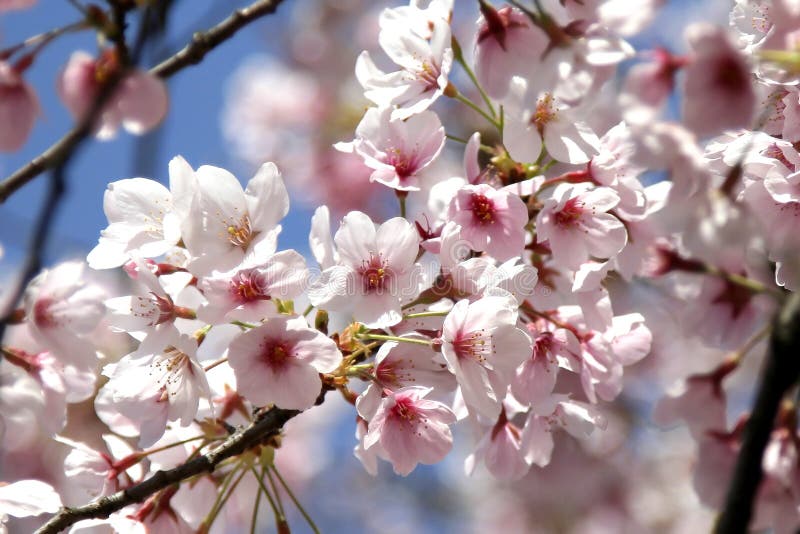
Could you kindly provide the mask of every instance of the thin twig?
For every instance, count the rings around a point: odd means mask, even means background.
[[[224,460],[238,455],[261,443],[267,438],[278,433],[287,421],[301,413],[297,410],[286,410],[273,407],[245,428],[238,431],[232,435],[216,449],[169,470],[156,472],[149,478],[135,485],[82,507],[72,508],[63,508],[35,533],[38,534],[53,534],[69,527],[78,521],[95,518],[104,518],[130,504],[141,502],[154,493],[171,485],[185,480],[202,473],[211,472]],[[322,403],[324,392],[317,401]]]
[[[762,467],[763,454],[772,433],[780,403],[787,392],[800,378],[800,296],[796,292],[787,300],[775,322],[770,341],[770,350],[763,369],[761,383],[752,412],[747,422],[739,455],[723,509],[714,530],[715,534],[746,534],[752,516],[754,501],[763,476]]]

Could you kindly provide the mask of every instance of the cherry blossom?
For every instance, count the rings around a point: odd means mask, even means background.
[[[485,184],[463,186],[451,201],[448,211],[448,219],[461,226],[460,234],[475,250],[484,251],[500,261],[504,261],[518,255],[523,247],[525,238],[524,228],[528,221],[528,212],[523,202],[516,196],[505,191],[499,191]]]
[[[412,191],[419,190],[420,173],[436,159],[444,146],[445,138],[444,130],[437,115],[430,111],[424,111],[405,120],[391,119],[392,111],[388,108],[369,108],[356,130],[355,152],[364,158],[366,165],[374,170],[370,179],[381,183],[399,191]]]
[[[96,130],[97,137],[101,139],[109,139],[114,137],[120,125],[127,131],[133,134],[140,135],[156,127],[164,118],[168,110],[168,93],[162,80],[145,71],[135,70],[123,79],[111,99],[100,115]],[[90,110],[93,103],[103,84],[121,68],[117,54],[113,49],[105,49],[97,59],[84,52],[74,52],[59,77],[57,85],[59,95],[73,117],[77,120],[82,120]]]
[[[457,303],[445,319],[442,336],[442,352],[447,362],[448,369],[455,375],[467,406],[480,414],[490,418],[496,418],[501,408],[501,404],[515,368],[531,355],[531,339],[526,333],[515,326],[517,315],[516,310],[509,305],[508,299],[501,297],[486,297],[473,303],[463,300]]]
[[[726,128],[747,127],[752,119],[755,105],[755,94],[751,81],[750,69],[738,50],[734,48],[725,30],[708,25],[698,25],[687,28],[687,38],[696,54],[686,68],[686,84],[683,108],[684,121],[689,128],[701,136],[717,133]]]
[[[627,234],[624,226],[618,218],[607,212],[619,204],[619,197],[612,189],[601,187],[593,189],[584,185],[560,184],[555,190],[552,198],[548,199],[537,217],[537,228],[541,239],[548,239],[555,261],[567,268],[576,269],[591,256],[602,258],[611,258],[621,251],[627,241]]]
[[[309,329],[302,318],[294,320],[276,316],[265,323],[242,334],[231,343],[228,358],[236,376],[238,390],[252,402],[258,405],[274,404],[282,408],[303,410],[312,407],[323,385],[318,374],[332,372],[340,363],[342,357],[334,342],[315,330]]]
[[[190,264],[190,270],[199,275],[210,274],[212,270],[226,271],[242,263],[248,255],[254,255],[254,261],[261,262],[276,251],[277,237],[281,230],[279,222],[289,210],[289,198],[280,173],[274,163],[264,163],[244,190],[238,180],[226,170],[211,166],[201,166],[195,173],[198,188],[193,198],[188,218],[183,225],[183,236],[187,250],[195,257]]]
[[[305,261],[296,251],[288,250],[279,252],[271,256],[263,263],[256,265],[243,265],[233,270],[223,273],[217,273],[200,281],[200,288],[208,302],[198,311],[201,318],[212,324],[226,320],[254,321],[276,314],[277,310],[274,299],[289,300],[301,294],[306,287],[307,273]]]
[[[439,462],[452,448],[453,439],[449,425],[455,423],[456,419],[454,413],[442,403],[424,398],[431,392],[431,388],[413,386],[400,389],[384,397],[374,416],[369,422],[369,429],[364,438],[364,447],[367,451],[376,445],[380,445],[379,455],[385,455],[386,459],[391,462],[396,473],[405,476],[412,472],[418,463],[431,464]]]
[[[324,306],[334,310],[352,309],[354,318],[370,326],[379,327],[390,326],[399,322],[401,318],[400,310],[403,300],[414,298],[417,289],[410,283],[418,250],[419,237],[415,229],[404,219],[394,218],[376,227],[368,216],[360,212],[350,212],[343,220],[334,238],[339,256],[339,265],[327,268],[309,289],[309,298],[314,306]]]
[[[168,252],[181,238],[181,225],[188,214],[189,206],[195,187],[194,171],[182,157],[178,156],[169,162],[169,190],[156,181],[143,178],[126,179],[110,183],[104,195],[103,208],[110,225],[101,232],[98,245],[86,257],[91,268],[98,269],[114,268],[124,264],[135,255],[145,258],[157,257]]]
[[[510,92],[506,99],[507,105],[506,119],[503,132],[503,138],[510,155],[516,160],[524,162],[535,162],[539,157],[544,146],[555,160],[576,164],[587,162],[596,152],[599,141],[596,135],[588,125],[579,119],[581,115],[577,108],[570,108],[561,102],[559,96],[551,92],[531,93],[524,78],[517,77],[512,80]]]
[[[18,150],[24,145],[33,127],[40,110],[38,100],[33,89],[12,66],[4,61],[0,61],[0,126],[0,151],[11,152]],[[0,5],[0,10],[4,9]]]
[[[450,47],[451,35],[449,23],[438,14],[424,11],[410,5],[400,14],[395,10],[385,9],[380,16],[381,31],[379,39],[383,49],[401,70],[387,73],[378,68],[367,51],[361,53],[356,64],[356,77],[364,89],[365,96],[380,107],[398,106],[392,113],[392,119],[405,119],[428,108],[444,91],[448,84],[448,77],[453,61],[453,52]],[[426,28],[429,35],[419,33],[422,28]]]
[[[510,7],[496,9],[486,2],[480,2],[482,16],[478,21],[477,34],[475,42],[475,73],[481,85],[490,96],[499,99],[503,98],[509,90],[512,77],[516,75],[525,76],[545,53],[547,46],[547,36],[524,14],[517,9]]]

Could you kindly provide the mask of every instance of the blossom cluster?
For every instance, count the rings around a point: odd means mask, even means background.
[[[794,223],[800,211],[800,102],[796,56],[800,10],[792,0],[736,0],[728,28],[698,22],[686,28],[687,54],[658,49],[637,52],[628,41],[652,20],[659,6],[655,0],[575,2],[546,1],[498,7],[483,0],[471,34],[472,54],[462,48],[452,23],[453,0],[414,1],[380,11],[377,48],[355,59],[355,77],[368,104],[350,140],[337,143],[334,149],[362,162],[372,184],[397,199],[399,216],[382,219],[351,210],[335,222],[324,204],[314,211],[308,243],[314,260],[278,245],[290,198],[278,165],[264,162],[245,186],[222,167],[194,166],[178,155],[169,164],[169,187],[145,177],[110,182],[102,204],[109,223],[85,261],[94,270],[122,269],[132,290],[116,297],[87,280],[82,262],[67,262],[43,272],[28,286],[14,327],[2,344],[4,450],[21,451],[44,436],[58,442],[64,475],[51,485],[29,477],[0,488],[0,513],[24,518],[104,497],[218,446],[236,426],[255,420],[271,408],[308,411],[334,390],[352,405],[355,455],[371,475],[386,461],[399,476],[444,460],[460,437],[469,443],[464,471],[485,470],[497,479],[514,481],[550,464],[560,445],[610,432],[608,415],[626,387],[626,369],[643,360],[678,361],[669,377],[678,380],[653,413],[659,425],[684,420],[698,449],[693,486],[702,503],[718,510],[723,504],[748,414],[730,424],[725,383],[759,348],[783,299],[800,287],[800,240]],[[164,490],[107,517],[77,522],[71,531],[103,527],[118,532],[189,532],[240,524],[251,511],[237,504],[220,516],[224,502],[252,502],[263,490],[236,484],[253,468],[268,470],[282,449],[274,438],[218,471]],[[792,533],[800,523],[797,406],[787,398],[765,453],[753,527]],[[138,71],[127,78],[97,126],[100,138],[122,127],[138,133],[158,123],[166,111],[166,93],[161,83]],[[62,76],[59,92],[76,117],[84,113],[105,60],[75,55]],[[88,399],[108,432],[92,444],[61,436],[73,406]],[[454,129],[453,108],[481,122],[477,132]],[[681,96],[680,122],[663,118],[673,92]],[[31,94],[14,69],[0,60],[0,84],[6,77]],[[690,340],[704,357],[689,358],[678,340]],[[462,166],[452,173],[442,162],[455,152]],[[110,357],[122,334],[129,349],[119,358]],[[638,61],[615,79],[620,63]],[[19,147],[20,136],[0,148]]]

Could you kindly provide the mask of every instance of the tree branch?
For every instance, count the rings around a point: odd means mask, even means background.
[[[259,0],[246,7],[238,10],[214,27],[204,32],[195,33],[190,43],[171,57],[152,69],[150,72],[162,78],[167,78],[187,67],[198,63],[212,50],[230,38],[246,25],[262,17],[274,13],[283,0]],[[45,171],[54,167],[74,148],[78,141],[82,140],[88,133],[83,132],[81,127],[77,126],[43,152],[0,183],[0,203],[5,202],[14,192]]]
[[[63,508],[52,518],[35,532],[38,534],[55,534],[81,520],[106,517],[130,504],[141,502],[158,491],[202,473],[211,472],[223,461],[246,451],[261,443],[266,439],[277,434],[286,422],[302,412],[295,410],[286,410],[274,407],[270,409],[246,427],[237,431],[218,447],[212,451],[191,460],[170,470],[158,471],[149,478],[126,489],[84,506],[76,508]],[[325,389],[316,402],[319,404],[324,401]]]
[[[785,303],[775,321],[770,341],[770,350],[763,369],[761,383],[753,409],[745,428],[742,444],[724,506],[714,530],[715,534],[746,534],[751,519],[754,501],[763,476],[762,467],[763,455],[773,429],[780,404],[785,394],[800,378],[800,307],[800,293],[794,293]]]

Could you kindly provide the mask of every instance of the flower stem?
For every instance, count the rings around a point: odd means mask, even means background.
[[[223,357],[215,361],[204,367],[204,371],[208,371],[228,361],[228,357]]]
[[[269,492],[263,481],[263,475],[266,471],[266,466],[262,471],[262,475],[260,478],[254,467],[251,467],[250,469],[254,476],[261,490],[266,497],[275,515],[276,523],[280,522],[285,523],[286,519],[283,513],[276,504]]]
[[[499,122],[489,115],[482,109],[477,105],[469,99],[459,92],[457,92],[453,98],[469,107],[479,114],[495,127],[498,131],[502,132]]]
[[[236,320],[237,321],[231,321],[231,324],[238,326],[243,329],[251,329],[256,327],[256,325],[251,324]]]
[[[457,54],[456,57],[457,62],[461,65],[476,88],[491,114],[494,119],[497,115],[489,97],[488,96],[477,79],[473,71],[465,60],[462,54]]]
[[[432,345],[431,341],[395,336],[376,334],[372,334],[367,333],[358,335],[363,339],[367,339],[387,341],[393,341],[411,343],[423,345],[430,346]]]
[[[212,507],[208,514],[204,519],[200,526],[199,531],[207,533],[227,500],[246,472],[246,469],[242,469],[238,477],[234,483],[234,475],[241,465],[237,465],[228,473],[223,481],[222,486]]]
[[[254,501],[254,505],[251,520],[250,534],[256,534],[257,522],[259,508],[259,504],[261,499],[262,490],[260,486],[257,490],[256,496]]]
[[[315,534],[319,534],[320,532],[310,516],[300,503],[286,482],[280,474],[275,465],[274,464],[270,467],[297,508],[303,516]]]
[[[428,317],[443,317],[449,314],[449,310],[447,311],[431,311],[414,313],[408,314],[403,316],[404,319],[423,318]]]
[[[467,144],[468,140],[463,138],[448,134],[444,134],[446,138],[457,142],[463,144]]]

